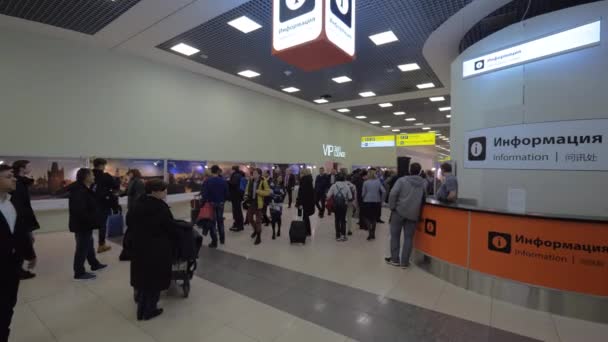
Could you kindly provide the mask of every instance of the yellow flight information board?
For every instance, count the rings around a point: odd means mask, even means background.
[[[369,136],[361,138],[361,148],[384,147],[395,147],[395,135],[389,135],[387,136]]]
[[[436,137],[435,132],[430,132],[428,133],[423,133],[401,134],[397,135],[396,138],[397,145],[395,145],[399,147],[410,146],[417,146],[436,145]]]

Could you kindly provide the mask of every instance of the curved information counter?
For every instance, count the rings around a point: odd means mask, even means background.
[[[428,200],[415,238],[416,263],[422,268],[447,281],[476,292],[527,307],[563,315],[608,323],[608,217],[556,216],[552,215],[511,213],[459,204],[444,204],[434,200]]]

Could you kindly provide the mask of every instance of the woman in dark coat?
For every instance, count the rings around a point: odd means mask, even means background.
[[[169,207],[164,201],[167,194],[167,184],[160,180],[151,180],[146,185],[146,195],[139,198],[127,215],[127,222],[130,232],[132,260],[131,265],[131,283],[137,294],[138,307],[137,314],[138,320],[148,320],[162,314],[163,310],[156,307],[161,293],[170,286],[171,278],[172,257],[177,233],[175,221]]]
[[[137,169],[132,169],[128,171],[127,175],[129,179],[126,195],[128,196],[127,200],[127,207],[129,211],[139,198],[145,195],[145,184],[141,178],[142,178],[141,172]]]
[[[302,176],[300,180],[300,184],[297,198],[296,202],[296,206],[303,209],[303,220],[306,226],[307,234],[309,236],[311,236],[311,231],[310,216],[315,213],[315,199],[313,183],[313,179],[310,170],[306,168],[302,170]]]

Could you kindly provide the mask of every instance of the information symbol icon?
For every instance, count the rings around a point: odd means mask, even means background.
[[[350,1],[348,0],[335,0],[337,6],[341,13],[345,15],[349,12]]]
[[[486,137],[478,137],[469,139],[468,160],[473,161],[482,161],[486,160]]]
[[[307,0],[285,0],[286,2],[287,7],[291,10],[297,10],[303,6],[306,1]]]
[[[482,154],[483,150],[483,147],[481,143],[479,142],[474,142],[471,146],[471,153],[474,157],[478,157]]]

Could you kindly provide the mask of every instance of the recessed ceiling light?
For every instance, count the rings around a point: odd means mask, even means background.
[[[290,87],[282,89],[284,92],[290,93],[299,92],[300,90],[300,89],[293,87]]]
[[[351,110],[347,108],[344,108],[336,110],[341,113],[346,113],[351,111]]]
[[[320,104],[328,103],[329,101],[327,99],[321,98],[319,99],[314,100],[315,103]]]
[[[357,116],[354,118],[359,119],[365,119],[368,117],[364,116]]]
[[[403,111],[400,111],[392,113],[397,116],[401,116],[407,114]]]
[[[435,87],[434,83],[423,83],[425,84],[421,84],[417,85],[417,88],[420,89],[424,89],[433,88]]]
[[[382,103],[378,105],[381,107],[384,108],[392,107],[394,105],[391,103]]]
[[[425,124],[423,123],[417,123],[414,125],[419,126],[421,126]]]
[[[200,50],[188,45],[183,43],[179,43],[170,49],[174,51],[182,54],[187,56],[191,56],[201,51]]]
[[[371,121],[370,124],[373,124],[376,125],[381,123],[378,121]]]
[[[408,118],[406,119],[404,120],[406,121],[410,121],[408,122],[416,121],[416,118]]]
[[[451,107],[441,107],[440,106],[439,111],[450,111],[451,109]]]
[[[420,68],[420,66],[416,63],[408,63],[410,64],[406,64],[400,65],[398,66],[401,71],[404,72],[412,71],[421,69]]]
[[[451,114],[448,114],[447,116],[446,114],[446,118],[451,118],[452,117]]]
[[[381,33],[370,36],[369,37],[377,46],[389,43],[396,41],[398,41],[398,39],[395,34],[391,31],[387,31],[382,33]]]
[[[400,129],[393,129],[392,132],[400,132]]]
[[[359,93],[360,96],[365,98],[366,97],[372,97],[377,95],[373,92],[371,91],[367,91],[365,92]]]
[[[386,125],[382,126],[382,128],[391,128],[391,126],[389,125]]]
[[[249,33],[258,29],[262,27],[261,25],[247,17],[248,16],[242,16],[238,18],[227,23],[231,26],[239,30],[244,33]]]
[[[248,78],[252,78],[260,76],[260,74],[254,71],[250,70],[246,70],[238,73],[238,75]]]
[[[341,76],[332,79],[333,81],[340,84],[343,83],[351,82],[353,80],[346,76]]]
[[[431,102],[438,102],[445,101],[445,97],[441,96],[442,97],[431,97],[429,98]]]
[[[432,128],[428,127],[423,127],[422,130],[429,130]]]
[[[441,134],[440,133],[436,133],[436,136],[441,136]]]

